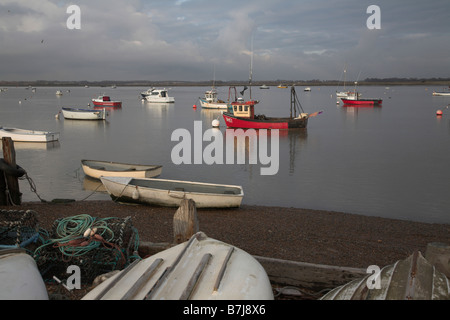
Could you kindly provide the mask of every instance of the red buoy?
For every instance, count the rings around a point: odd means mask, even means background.
[[[436,115],[438,116],[442,116],[443,113],[442,110],[437,110]]]
[[[193,107],[195,109],[198,107],[194,104]]]

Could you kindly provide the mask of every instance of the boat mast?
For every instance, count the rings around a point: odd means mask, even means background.
[[[250,68],[249,79],[250,95],[250,100],[252,100],[252,88],[251,90],[252,86],[252,77],[253,61],[253,38],[252,36],[251,43],[251,57]]]
[[[298,97],[296,93],[294,85],[292,85],[291,90],[291,100],[290,117],[292,120],[292,110],[294,110],[294,118],[298,117],[297,116],[296,112],[298,111],[298,112],[300,116],[302,112],[304,113],[303,107],[299,101]]]
[[[213,74],[213,83],[212,87],[214,90],[215,86],[215,65],[214,63]]]

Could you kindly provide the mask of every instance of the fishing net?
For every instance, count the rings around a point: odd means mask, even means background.
[[[0,210],[0,249],[18,247],[26,249],[38,241],[39,235],[39,226],[36,212],[31,210],[23,211],[25,210]]]
[[[43,244],[34,251],[34,257],[45,282],[53,281],[55,276],[58,280],[67,279],[73,273],[68,271],[69,266],[78,266],[80,271],[80,280],[82,284],[90,284],[99,275],[116,270],[120,270],[134,260],[139,258],[137,254],[138,248],[138,232],[133,226],[130,217],[124,218],[95,218],[86,214],[55,220],[50,231],[41,231]]]

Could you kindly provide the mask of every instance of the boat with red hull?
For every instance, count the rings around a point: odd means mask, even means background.
[[[100,95],[97,99],[92,99],[92,101],[94,105],[94,107],[104,107],[121,108],[122,104],[122,102],[120,101],[112,101],[109,96],[104,95]]]
[[[351,99],[341,98],[342,102],[343,100],[344,105],[356,105],[373,106],[377,106],[382,104],[382,99]]]
[[[281,118],[273,117],[267,117],[264,115],[254,115],[254,106],[259,102],[255,100],[246,101],[239,99],[231,103],[231,112],[223,112],[223,117],[228,128],[257,129],[292,129],[296,128],[303,129],[307,127],[308,119],[321,113],[322,111],[311,114],[299,111],[299,116],[296,115],[297,108],[299,107],[297,98],[294,87],[291,88],[291,113],[290,117]],[[294,111],[294,116],[292,116],[292,111]]]
[[[295,118],[281,118],[267,117],[263,115],[257,116],[253,119],[249,118],[236,117],[230,113],[223,113],[224,119],[228,128],[256,129],[284,129],[303,128],[307,127],[308,120],[308,116],[299,117]]]

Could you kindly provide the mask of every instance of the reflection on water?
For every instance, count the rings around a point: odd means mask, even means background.
[[[14,144],[15,150],[45,150],[56,149],[60,147],[60,142],[58,141],[53,141],[45,143],[35,142],[19,142],[15,141]]]
[[[96,179],[90,177],[85,175],[83,179],[83,189],[89,191],[94,192],[98,192],[107,193],[107,191],[106,189],[100,180]]]

